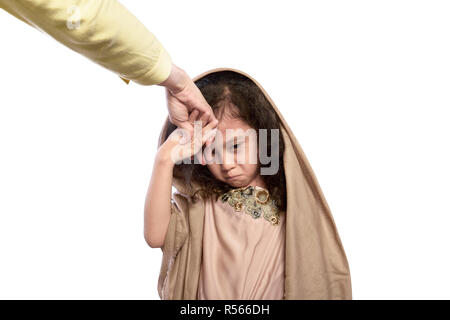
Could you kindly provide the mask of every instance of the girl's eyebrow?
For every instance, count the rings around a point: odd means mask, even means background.
[[[231,142],[232,141],[235,143],[241,142],[239,139],[243,137],[242,135],[238,136],[235,136],[227,141],[226,140],[226,144]],[[235,141],[238,140],[240,141]]]
[[[238,143],[245,142],[245,135],[238,135],[233,137],[221,145],[225,146],[233,141],[233,143]],[[215,146],[218,147],[217,140],[215,140],[214,143]]]

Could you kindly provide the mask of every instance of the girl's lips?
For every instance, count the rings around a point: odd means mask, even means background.
[[[227,179],[231,180],[235,178],[241,176],[239,175],[234,175],[236,176],[227,177]]]

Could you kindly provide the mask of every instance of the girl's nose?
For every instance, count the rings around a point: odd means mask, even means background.
[[[236,166],[236,162],[233,155],[228,155],[228,157],[227,158],[226,153],[223,153],[222,159],[222,163],[221,166],[223,170],[224,171],[228,171]]]

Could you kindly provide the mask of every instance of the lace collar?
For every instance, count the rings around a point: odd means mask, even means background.
[[[267,189],[257,186],[248,186],[246,187],[234,188],[225,193],[220,196],[220,200],[224,203],[227,202],[230,206],[234,208],[234,211],[244,212],[256,219],[262,217],[273,225],[279,225],[280,215],[280,211],[271,197]]]

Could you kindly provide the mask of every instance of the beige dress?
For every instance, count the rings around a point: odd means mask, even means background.
[[[231,299],[235,300],[248,299],[284,299],[285,241],[285,213],[277,210],[274,206],[267,190],[257,186],[250,186],[246,188],[235,188],[214,202],[210,197],[206,202],[204,222],[202,263],[197,294],[197,299]],[[242,190],[246,191],[242,197]]]

